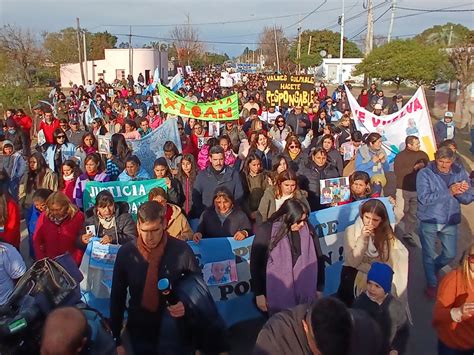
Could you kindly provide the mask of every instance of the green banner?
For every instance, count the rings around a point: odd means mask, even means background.
[[[148,200],[148,194],[152,188],[160,187],[167,190],[165,179],[153,179],[151,180],[132,181],[124,182],[117,181],[109,182],[94,182],[96,181],[87,182],[85,188],[83,196],[84,210],[86,210],[94,206],[96,197],[99,192],[103,190],[108,190],[113,194],[115,202],[127,202],[130,208],[129,211],[136,220],[137,209],[140,205]]]
[[[178,116],[194,118],[199,120],[216,121],[239,120],[238,95],[236,94],[214,101],[206,103],[196,103],[187,100],[160,84],[159,87],[159,91],[161,106],[161,111]]]

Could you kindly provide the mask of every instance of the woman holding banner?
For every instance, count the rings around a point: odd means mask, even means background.
[[[86,218],[81,233],[80,242],[85,248],[91,237],[96,237],[100,238],[100,243],[105,244],[118,244],[122,245],[129,241],[136,241],[136,226],[130,213],[128,203],[124,202],[115,202],[112,193],[106,189],[96,195],[95,206],[85,212]]]
[[[282,310],[290,308],[300,304],[313,301],[324,288],[324,263],[318,237],[314,230],[308,222],[309,210],[306,205],[297,199],[293,198],[284,202],[280,209],[270,218],[269,222],[263,224],[257,228],[251,251],[250,269],[252,284],[252,289],[256,296],[257,307],[263,312],[267,312],[271,315]]]
[[[396,237],[391,226],[386,207],[380,200],[372,199],[360,205],[360,218],[348,230],[344,239],[344,265],[342,270],[338,295],[348,306],[352,305],[354,298],[366,290],[367,282],[367,274],[373,262],[379,262],[389,264],[394,272],[392,294],[407,301],[408,267],[408,251]]]

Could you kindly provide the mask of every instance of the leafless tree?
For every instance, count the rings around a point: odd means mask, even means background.
[[[189,14],[187,14],[187,24],[178,25],[173,28],[170,33],[170,37],[172,38],[173,44],[176,49],[178,60],[181,65],[189,65],[191,61],[200,57],[204,53],[205,49],[203,44],[200,40],[199,31],[191,25],[190,18]]]
[[[33,84],[32,73],[36,68],[42,65],[45,57],[43,51],[37,42],[34,35],[31,31],[18,28],[11,25],[4,25],[0,30],[0,50],[7,55],[14,65],[20,79],[26,83],[30,88]]]
[[[280,64],[280,68],[287,68],[289,61],[289,40],[285,37],[282,26],[277,26],[276,28],[272,27],[265,26],[260,36],[259,41],[259,45],[262,51],[262,53],[265,59],[265,66],[270,67],[276,69],[277,58],[276,55],[276,48],[278,48],[278,52]]]

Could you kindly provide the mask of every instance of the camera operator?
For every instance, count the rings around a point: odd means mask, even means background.
[[[116,354],[115,344],[111,336],[103,327],[101,323],[100,318],[95,311],[88,309],[81,309],[73,307],[64,307],[53,310],[47,317],[43,331],[41,346],[41,355],[70,355],[74,354],[103,355],[111,355]]]
[[[190,341],[178,329],[183,329],[179,325],[177,320],[185,316],[186,311],[183,303],[179,302],[171,306],[167,306],[164,297],[160,297],[157,286],[159,279],[168,278],[173,286],[183,273],[200,273],[194,254],[188,245],[184,242],[175,238],[168,237],[166,230],[167,222],[165,216],[167,210],[156,201],[148,201],[140,206],[137,213],[137,224],[138,236],[136,244],[131,242],[122,246],[117,255],[114,268],[111,295],[111,324],[113,335],[116,341],[118,355],[124,354],[125,350],[121,343],[120,334],[122,329],[124,312],[126,307],[127,288],[130,294],[127,323],[126,328],[134,354],[186,354],[190,351]]]

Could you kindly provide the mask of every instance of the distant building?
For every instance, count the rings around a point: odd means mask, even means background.
[[[156,66],[160,68],[161,77],[166,83],[168,79],[168,52],[150,48],[133,48],[130,52],[129,49],[105,49],[105,59],[92,61],[87,61],[87,70],[84,68],[87,77],[86,80],[91,80],[95,82],[102,78],[105,82],[110,83],[116,79],[120,80],[127,77],[130,73],[130,63],[132,67],[132,74],[136,82],[139,73],[142,73],[146,82],[153,76]],[[74,63],[70,64],[64,64],[60,66],[61,87],[70,87],[71,83],[78,84],[82,84],[81,72],[79,63]]]
[[[316,76],[321,78],[325,81],[331,83],[339,83],[339,76],[340,58],[324,58],[321,66],[315,69]],[[342,81],[352,81],[356,83],[363,83],[363,75],[359,76],[355,76],[352,74],[355,69],[356,65],[362,62],[363,58],[343,58],[342,63]]]

